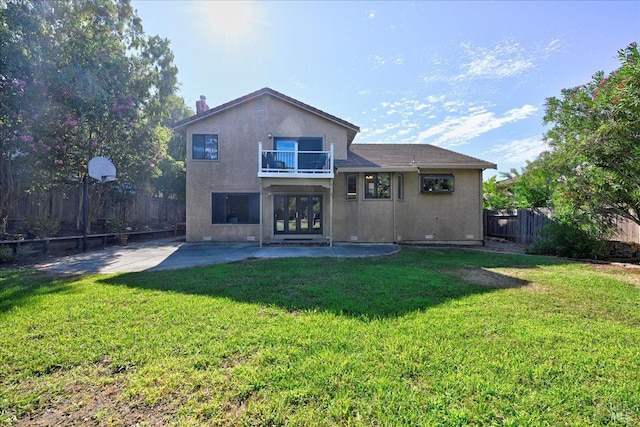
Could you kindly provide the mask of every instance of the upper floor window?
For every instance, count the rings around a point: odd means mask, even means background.
[[[357,175],[356,173],[346,174],[346,196],[347,200],[356,200],[357,198]]]
[[[391,173],[365,173],[365,198],[370,199],[374,198],[381,199],[387,199],[391,197]]]
[[[426,193],[445,193],[454,192],[454,175],[450,174],[432,174],[428,175],[420,175],[421,183],[421,192]]]
[[[214,134],[194,134],[192,137],[192,158],[195,159],[214,160],[218,160],[218,135]]]

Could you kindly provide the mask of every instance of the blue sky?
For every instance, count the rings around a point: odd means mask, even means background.
[[[523,166],[547,148],[542,141],[545,97],[560,96],[560,89],[585,84],[596,70],[610,72],[618,67],[617,51],[634,41],[640,42],[640,1],[549,1],[489,2],[475,1],[311,2],[133,1],[147,34],[169,38],[179,72],[180,94],[193,109],[200,95],[206,95],[208,105],[213,107],[267,86],[359,126],[362,130],[354,142],[381,143],[428,143],[496,163],[499,169],[485,172],[485,177]]]

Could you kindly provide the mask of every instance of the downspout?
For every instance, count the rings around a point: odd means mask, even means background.
[[[482,246],[486,245],[485,244],[484,233],[484,220],[483,197],[483,169],[480,169],[479,172],[480,177],[479,182],[479,195],[480,217],[480,238],[482,242]]]
[[[330,180],[330,210],[329,215],[330,219],[329,226],[329,246],[333,248],[333,208],[334,186],[334,180],[332,177]]]
[[[263,245],[263,178],[261,177],[259,178],[260,192],[260,197],[259,208],[260,212],[259,225],[259,246],[262,247]],[[262,169],[262,143],[260,140],[259,144],[258,157],[258,170],[261,171]]]
[[[262,247],[263,245],[263,179],[259,177],[260,191],[260,209],[259,230],[259,246]]]
[[[396,187],[396,191],[391,193],[395,194],[395,196],[393,199],[393,208],[392,219],[393,223],[392,225],[393,231],[392,242],[396,242],[397,238],[397,234],[396,213],[396,208],[398,193],[398,174],[397,172],[394,174],[396,179],[395,181]]]
[[[330,210],[329,215],[330,219],[329,224],[329,246],[333,248],[333,209],[334,187],[334,178],[330,178]],[[334,166],[334,145],[332,142],[330,145],[330,162],[329,166],[335,175],[338,172]]]

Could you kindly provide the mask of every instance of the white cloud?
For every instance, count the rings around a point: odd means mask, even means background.
[[[511,141],[511,142],[494,146],[491,150],[486,151],[481,154],[491,156],[497,155],[496,160],[500,162],[512,164],[522,164],[528,161],[532,161],[544,151],[549,149],[548,145],[544,143],[541,136],[527,138]]]
[[[433,71],[421,75],[422,81],[428,84],[445,82],[452,85],[456,85],[470,81],[482,79],[497,80],[521,75],[537,67],[538,63],[546,59],[552,54],[560,50],[562,45],[560,39],[553,39],[543,45],[538,45],[531,48],[526,48],[517,42],[507,38],[492,46],[474,46],[469,42],[464,42],[459,45],[458,54],[450,57],[448,62],[451,67],[457,62],[458,71],[452,74],[441,67],[442,61],[438,56],[434,56],[431,60]]]
[[[526,52],[524,48],[518,43],[505,41],[489,49],[482,47],[473,49],[469,43],[463,43],[461,46],[467,53],[471,60],[462,65],[463,70],[463,74],[469,78],[480,78],[499,79],[518,75],[535,66],[532,55]]]
[[[469,114],[455,117],[449,116],[441,123],[419,133],[418,138],[419,142],[428,143],[439,146],[448,147],[453,147],[465,144],[477,137],[485,133],[503,126],[507,124],[521,120],[533,114],[538,109],[534,106],[527,104],[521,107],[513,109],[506,112],[501,116],[497,116],[494,112],[489,111],[482,107],[473,107],[468,110]]]
[[[548,55],[561,49],[561,40],[559,39],[553,39],[546,45],[544,49],[544,53]]]
[[[372,69],[377,69],[382,67],[388,64],[395,65],[399,65],[397,66],[403,65],[404,61],[404,55],[398,55],[387,57],[381,55],[375,54],[377,55],[369,55],[369,59],[373,62]]]
[[[377,127],[374,129],[367,128],[360,131],[364,135],[363,138],[369,138],[378,136],[389,132],[399,128],[402,125],[399,123],[390,123]]]
[[[459,100],[447,100],[444,95],[431,95],[422,99],[415,99],[411,97],[405,97],[396,101],[382,101],[368,112],[370,126],[362,130],[359,139],[363,142],[375,142],[383,137],[386,142],[398,142],[427,143],[447,147],[453,147],[465,144],[485,133],[511,123],[526,119],[535,113],[539,108],[529,104],[514,108],[499,114],[489,110],[490,104],[481,105],[471,102]],[[444,117],[436,112],[446,113],[445,118],[436,121],[438,117]],[[434,126],[426,127],[435,122]]]

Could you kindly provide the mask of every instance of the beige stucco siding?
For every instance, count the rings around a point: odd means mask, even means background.
[[[481,193],[481,170],[424,170],[420,173],[452,173],[455,177],[455,192],[445,194],[430,194],[420,193],[420,178],[418,172],[404,173],[404,200],[397,200],[397,173],[392,174],[392,199],[364,199],[363,173],[358,173],[358,200],[346,200],[346,174],[338,174],[335,180],[334,203],[334,241],[384,242],[396,241],[415,242],[440,242],[477,244],[482,242]]]
[[[216,192],[233,193],[237,192],[260,193],[260,182],[258,176],[258,158],[259,142],[263,142],[263,149],[273,149],[273,140],[266,135],[270,132],[273,137],[322,137],[325,151],[334,143],[334,155],[336,159],[347,159],[347,130],[342,126],[269,95],[265,95],[190,124],[186,127],[187,149],[187,175],[186,184],[187,224],[186,237],[188,241],[216,240],[227,241],[241,241],[249,239],[259,239],[260,225],[212,224],[211,193]],[[192,138],[193,134],[218,134],[218,160],[192,160]],[[271,225],[273,204],[264,196],[263,234],[267,237],[272,234]],[[324,198],[325,206],[329,204],[328,191]],[[306,191],[302,188],[297,188],[298,193]]]
[[[402,208],[399,210],[397,230],[403,241],[465,242],[480,242],[483,238],[482,234],[481,201],[481,171],[473,170],[433,171],[424,170],[420,173],[452,173],[455,178],[455,191],[451,193],[440,194],[420,193],[420,182],[419,175],[405,174],[405,200],[401,204]]]

